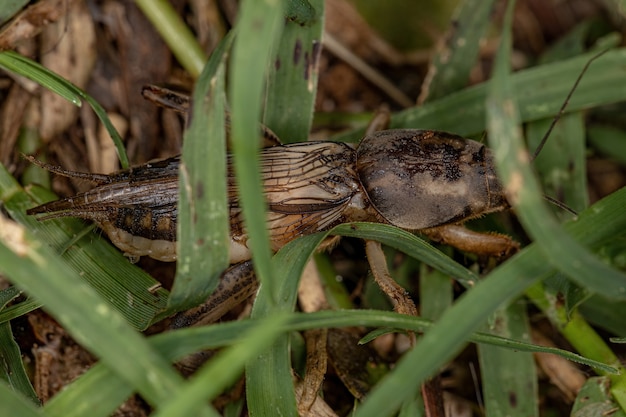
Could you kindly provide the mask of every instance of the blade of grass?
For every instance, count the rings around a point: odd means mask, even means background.
[[[2,51],[0,54],[0,67],[7,71],[14,73],[32,80],[64,98],[79,107],[82,105],[81,97],[68,81],[37,63],[12,51]]]
[[[478,348],[485,409],[485,414],[491,416],[523,415],[528,416],[539,416],[538,393],[538,378],[532,353],[509,350],[496,345],[480,344]],[[517,340],[529,341],[530,335],[530,328],[526,315],[526,304],[520,300],[496,311],[492,321],[495,325],[490,330],[493,334]]]
[[[120,164],[124,170],[129,167],[129,163],[122,139],[110,120],[106,112],[99,103],[90,96],[67,80],[37,63],[12,51],[2,51],[0,54],[0,67],[32,80],[58,94],[74,104],[80,107],[84,99],[92,108],[107,130],[113,141],[120,160]]]
[[[3,25],[10,19],[15,15],[24,7],[28,4],[28,0],[6,0],[3,5],[2,10],[0,10],[0,25]]]
[[[313,313],[294,313],[283,329],[287,332],[324,328],[335,328],[355,326],[396,328],[421,332],[427,331],[435,326],[432,321],[418,317],[413,317],[402,315],[389,311],[365,310],[339,310],[337,311],[321,311]],[[241,335],[258,324],[256,318],[251,320],[223,323],[214,326],[182,329],[172,333],[160,334],[149,339],[155,348],[170,360],[179,359],[188,354],[203,349],[214,349],[236,343],[241,339]],[[578,363],[589,365],[609,373],[617,373],[618,369],[596,360],[591,360],[574,353],[560,349],[534,345],[520,340],[514,340],[483,332],[477,332],[470,335],[468,340],[475,343],[489,344],[514,351],[535,352],[544,352],[558,355]],[[306,255],[301,251],[301,257]],[[305,247],[310,247],[308,242]],[[364,344],[369,341],[364,339]]]
[[[602,154],[610,157],[623,164],[626,164],[626,134],[621,130],[614,127],[598,125],[597,124],[589,127],[588,131],[589,141],[594,148]]]
[[[549,138],[538,157],[533,162],[538,177],[542,181],[544,193],[557,199],[576,211],[581,211],[589,205],[587,193],[585,147],[585,128],[582,114],[578,112],[568,114],[561,117],[550,134]],[[541,63],[548,63],[570,58],[583,52],[588,32],[591,26],[589,20],[579,25],[541,57]],[[526,134],[529,149],[533,151],[537,148],[553,120],[551,118],[530,123],[526,127]],[[560,218],[567,213],[560,209],[556,215]]]
[[[286,23],[275,53],[274,64],[270,70],[267,89],[265,122],[281,138],[288,141],[306,138],[309,133],[316,91],[323,16],[323,1],[317,0],[313,2],[316,18],[305,25],[290,22]],[[290,359],[290,346],[289,335],[285,334],[276,340],[260,359],[252,361],[246,366],[246,384],[248,405],[251,415],[297,415]],[[274,257],[271,269],[276,275],[272,283],[262,282],[252,314],[254,318],[268,317],[293,310],[297,293],[297,285],[303,264],[296,264],[300,269],[294,271],[291,267],[295,265],[281,257],[285,254]]]
[[[151,293],[148,289],[158,283],[142,270],[132,264],[118,251],[96,234],[91,233],[86,237],[66,249],[67,242],[71,240],[85,228],[84,223],[75,219],[58,219],[42,222],[38,221],[32,216],[25,215],[26,210],[34,205],[33,197],[37,203],[49,200],[51,193],[32,187],[30,197],[9,174],[4,167],[0,164],[0,200],[11,217],[25,226],[43,242],[52,247],[56,257],[62,258],[106,299],[110,301],[136,329],[145,329],[157,313],[164,309],[168,292],[162,288]],[[3,321],[41,306],[40,301],[30,299],[0,313]]]
[[[9,416],[32,417],[40,417],[44,415],[36,408],[33,405],[29,400],[15,393],[4,381],[0,381],[0,411],[1,415]]]
[[[146,343],[145,339],[130,327],[123,318],[108,302],[104,300],[46,245],[36,240],[22,226],[0,215],[0,270],[19,286],[40,299],[44,304],[48,312],[82,345],[94,353],[106,364],[113,369],[127,381],[153,405],[157,405],[166,400],[169,395],[176,394],[182,381],[181,377],[172,370],[167,362]]]
[[[216,288],[221,272],[227,268],[229,256],[229,215],[227,207],[226,174],[226,142],[224,106],[225,96],[224,87],[225,61],[233,36],[229,35],[216,49],[199,79],[194,92],[191,122],[189,129],[185,133],[182,160],[179,170],[179,189],[177,250],[178,256],[177,273],[168,305],[178,311],[199,304]]]
[[[481,41],[487,29],[491,24],[491,17],[495,1],[465,0],[458,3],[444,44],[438,46],[436,53],[431,60],[424,85],[424,89],[418,100],[419,104],[446,96],[465,87],[468,83],[471,71],[475,64],[480,52]]]
[[[435,269],[424,263],[420,264],[419,280],[420,308],[420,314],[425,318],[435,321],[451,306],[453,299],[453,288],[451,284],[452,281],[449,275]]]
[[[538,158],[532,161],[538,176],[542,181],[544,193],[563,203],[577,212],[581,211],[589,205],[587,190],[586,169],[585,128],[583,115],[579,113],[572,113],[562,116],[558,123],[552,131],[548,140]],[[529,124],[526,129],[529,149],[534,149],[549,127],[551,120],[546,119]],[[571,217],[570,213],[555,207],[554,211],[559,219]]]
[[[194,374],[193,380],[189,382],[179,395],[174,397],[156,413],[154,417],[161,417],[187,415],[195,415],[207,401],[212,400],[225,389],[234,383],[243,370],[244,364],[269,347],[283,331],[283,327],[288,317],[286,314],[280,315],[275,315],[267,317],[258,323],[244,334],[240,341],[223,351]]]
[[[265,354],[258,360],[250,362],[246,368],[247,399],[252,410],[262,416],[272,414],[272,410],[276,410],[280,415],[297,415],[296,399],[292,379],[289,343],[289,335],[285,334],[277,340]],[[268,317],[277,314],[293,311],[297,297],[297,292],[300,276],[309,257],[324,238],[324,234],[315,234],[300,238],[297,245],[288,244],[278,252],[272,260],[274,269],[278,279],[281,284],[277,294],[270,294],[261,287],[253,308],[252,317],[257,318]],[[273,296],[280,300],[280,304],[274,304]]]
[[[626,414],[622,411],[617,409],[607,389],[608,383],[607,378],[601,377],[593,377],[588,379],[579,391],[575,402],[571,410],[571,416],[600,416],[611,415],[617,417],[624,417]]]
[[[483,324],[496,308],[522,293],[528,287],[539,280],[550,275],[553,268],[543,259],[542,253],[536,245],[532,245],[499,267],[472,289],[464,294],[423,337],[418,345],[401,359],[394,370],[375,388],[355,414],[356,417],[376,417],[389,415],[397,409],[403,401],[413,395],[419,384],[434,373],[460,350],[466,341],[470,333]],[[621,234],[626,226],[626,212],[622,209],[626,201],[626,188],[607,197],[581,214],[577,221],[568,223],[565,227],[567,232],[582,243],[591,246],[597,245],[606,239]],[[620,363],[610,364],[617,367]]]
[[[269,303],[277,309],[277,291],[279,286],[270,261],[271,253],[268,234],[266,227],[265,201],[262,191],[258,156],[259,140],[258,130],[266,70],[270,63],[270,56],[282,30],[283,2],[255,1],[248,0],[241,3],[237,26],[238,34],[234,47],[231,65],[231,82],[229,91],[232,105],[232,135],[233,161],[245,226],[249,237],[248,244],[252,252],[256,274],[261,284],[257,301],[267,299]],[[285,382],[285,372],[290,372],[288,356],[280,356],[280,352],[286,351],[286,340],[284,336],[273,344],[268,353],[259,354],[256,359],[246,366],[247,387],[262,386],[272,380]],[[273,408],[270,414],[281,415],[293,415],[295,408],[292,384],[289,378],[289,388],[283,384],[281,394],[276,397],[254,395],[254,392],[247,392],[248,405],[251,415],[269,415],[259,410]],[[268,373],[274,362],[281,366],[280,371]],[[281,397],[281,401],[270,400]]]
[[[522,122],[555,116],[582,68],[595,53],[587,53],[574,58],[517,72],[511,76],[512,90],[519,109]],[[489,83],[482,83],[421,106],[407,109],[392,116],[392,128],[415,128],[452,131],[460,135],[476,134],[484,131],[486,126],[485,108],[484,104]],[[626,48],[611,50],[594,62],[585,75],[567,107],[566,113],[623,100],[626,94]],[[333,136],[333,140],[354,142],[359,140],[362,136],[364,129],[358,129],[353,131]]]
[[[626,275],[602,263],[582,246],[573,240],[563,231],[554,217],[543,201],[540,187],[529,166],[530,158],[524,146],[519,125],[519,118],[513,92],[514,85],[509,79],[510,37],[505,31],[496,59],[495,71],[491,83],[487,102],[489,141],[494,151],[494,158],[499,176],[504,184],[508,199],[515,209],[526,231],[546,254],[546,259],[578,284],[590,290],[609,297],[622,298],[626,297]]]
[[[136,0],[136,4],[153,24],[167,44],[174,55],[181,64],[194,78],[198,77],[205,65],[207,58],[205,54],[191,32],[171,5],[167,0]]]
[[[238,185],[245,226],[249,236],[248,243],[252,252],[258,279],[269,287],[273,287],[270,263],[271,251],[268,244],[269,240],[265,224],[265,201],[262,191],[260,175],[258,151],[259,145],[259,117],[261,113],[261,98],[263,93],[265,74],[273,44],[279,36],[282,23],[282,6],[281,2],[251,1],[247,0],[241,4],[239,19],[237,24],[238,34],[234,45],[230,76],[232,80],[229,90],[232,106],[232,133],[233,163]]]
[[[0,372],[0,379],[7,383],[14,391],[19,393],[33,404],[39,406],[40,402],[34,389],[30,382],[23,365],[20,349],[15,340],[9,323],[2,323],[0,326],[0,358],[2,358],[2,366]]]
[[[310,130],[317,87],[323,25],[323,1],[315,0],[308,5],[313,8],[315,19],[310,19],[307,25],[302,25],[295,22],[287,22],[281,36],[274,62],[268,77],[268,89],[266,97],[264,123],[271,128],[284,143],[288,143],[306,140]]]

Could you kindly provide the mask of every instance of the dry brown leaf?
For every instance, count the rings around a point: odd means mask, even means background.
[[[553,384],[558,387],[565,397],[570,403],[574,401],[578,392],[587,380],[575,365],[566,359],[556,355],[547,353],[535,353],[534,356],[539,366],[548,377]],[[554,343],[540,332],[534,330],[532,333],[532,340],[534,344],[551,347],[557,347]]]
[[[14,150],[18,135],[26,109],[31,97],[27,92],[15,83],[10,89],[8,95],[4,100],[0,109],[0,163],[6,166],[10,166],[12,157],[14,154]]]
[[[32,38],[39,34],[46,25],[56,21],[65,14],[68,8],[71,7],[75,0],[42,0],[29,6],[15,16],[0,32],[0,50],[11,49],[15,49],[19,43]]]
[[[386,41],[374,30],[369,25],[356,9],[353,4],[345,0],[327,0],[325,3],[325,30],[353,52],[364,60],[369,62],[376,61],[382,61],[392,65],[401,65],[405,60],[404,56]]]
[[[77,2],[68,12],[65,19],[48,26],[42,33],[41,62],[45,67],[67,79],[80,88],[84,88],[89,78],[95,62],[95,34],[93,21],[85,3]],[[42,113],[41,117],[40,134],[44,141],[50,140],[73,124],[77,116],[77,107],[51,91],[43,90],[41,99]]]

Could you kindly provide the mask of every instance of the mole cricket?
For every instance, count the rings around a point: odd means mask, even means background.
[[[474,232],[462,226],[465,221],[510,208],[503,187],[496,174],[491,151],[481,143],[446,132],[414,129],[378,130],[374,123],[356,147],[341,142],[317,141],[283,145],[269,129],[263,129],[264,148],[260,152],[262,181],[267,203],[267,223],[272,251],[276,251],[298,237],[330,229],[338,224],[363,221],[389,224],[411,232],[418,232],[435,241],[453,246],[463,251],[501,259],[508,258],[519,250],[519,244],[506,235]],[[68,216],[91,220],[106,233],[113,244],[131,257],[148,256],[163,261],[176,261],[176,241],[179,155],[107,175],[75,172],[48,165],[27,157],[32,162],[60,175],[88,180],[97,184],[92,190],[32,208],[26,212],[31,215],[44,214],[39,220]],[[175,322],[176,327],[203,324],[211,321],[256,291],[245,229],[229,154],[227,176],[230,224],[230,268],[224,273],[219,287],[205,304],[182,314]],[[392,301],[398,313],[416,314],[415,306],[404,290],[389,277],[378,244],[367,242],[366,249],[375,279]],[[143,95],[159,104],[186,114],[189,106],[188,97],[158,87],[146,87]],[[583,69],[543,141],[544,142],[593,58]]]

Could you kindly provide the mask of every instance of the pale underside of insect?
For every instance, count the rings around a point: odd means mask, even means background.
[[[297,237],[329,229],[338,224],[357,221],[365,221],[387,223],[478,254],[501,257],[508,256],[517,250],[517,244],[505,236],[472,232],[459,225],[466,220],[509,207],[494,170],[491,153],[485,146],[477,142],[444,132],[407,130],[384,130],[365,136],[356,149],[345,143],[318,141],[268,147],[261,150],[261,173],[267,204],[267,222],[272,250],[276,251]],[[89,179],[97,184],[92,190],[30,209],[29,214],[45,213],[42,219],[69,216],[93,220],[120,249],[131,256],[149,256],[162,261],[174,261],[176,257],[176,241],[179,156],[108,175],[95,175],[71,172],[47,166],[56,173]],[[230,157],[228,156],[228,191],[230,223],[230,263],[234,264],[251,259]]]

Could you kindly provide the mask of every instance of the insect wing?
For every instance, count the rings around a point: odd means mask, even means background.
[[[288,242],[300,236],[325,230],[343,221],[345,208],[351,204],[353,197],[360,191],[360,185],[354,169],[355,154],[352,148],[342,143],[324,142],[306,142],[263,149],[261,155],[261,166],[264,190],[268,204],[268,227],[274,251],[278,249]],[[229,190],[231,217],[231,232],[234,238],[245,235],[241,221],[241,213],[232,172],[229,176]]]

